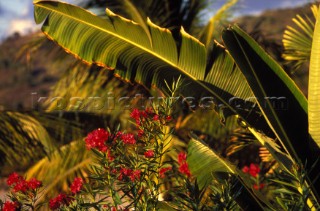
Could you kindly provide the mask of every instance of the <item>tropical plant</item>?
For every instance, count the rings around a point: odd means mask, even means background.
[[[142,93],[149,96],[145,90],[140,88],[135,88],[112,77],[110,73],[106,74],[106,70],[93,65],[89,67],[78,62],[73,63],[69,59],[65,60],[65,54],[58,48],[49,49],[51,54],[56,54],[57,61],[69,68],[55,87],[44,108],[46,109],[44,113],[32,113],[32,117],[18,113],[20,120],[6,119],[7,124],[13,122],[16,126],[18,121],[23,121],[22,116],[31,119],[36,125],[31,132],[39,135],[40,130],[47,134],[46,139],[38,137],[28,142],[21,141],[19,145],[11,136],[3,135],[1,142],[1,151],[6,154],[3,162],[11,168],[17,166],[17,162],[21,163],[18,151],[8,150],[9,149],[25,149],[26,145],[30,156],[24,156],[26,165],[21,168],[23,172],[31,164],[35,164],[25,172],[29,179],[34,176],[52,184],[45,192],[50,192],[52,188],[58,190],[61,188],[66,187],[65,178],[75,174],[83,174],[83,171],[79,167],[86,169],[87,162],[83,161],[87,159],[87,154],[83,148],[77,145],[77,140],[90,130],[97,127],[105,127],[106,123],[110,126],[118,124],[120,118],[122,127],[127,127],[125,118],[120,117],[123,113],[122,109],[97,109],[97,105],[95,101],[83,101],[93,95],[97,95],[104,99],[110,96],[104,90],[111,90],[112,97],[116,98],[121,95],[134,98],[136,93]],[[157,24],[166,27],[177,32],[173,34],[178,37],[179,29],[181,25],[190,33],[197,34],[199,30],[199,15],[201,11],[206,5],[206,1],[178,1],[151,1],[143,3],[140,1],[84,1],[86,7],[90,7],[95,9],[103,7],[108,7],[127,17],[136,21],[143,26],[147,31],[147,17],[149,17]],[[40,37],[32,43],[24,47],[21,52],[26,52],[30,56],[32,52],[49,43],[49,42]],[[209,24],[216,27],[218,22],[223,18],[223,13],[231,6],[237,2],[232,0],[230,3],[222,8],[216,16],[213,16]],[[30,131],[18,130],[9,130],[15,127],[6,127],[6,134],[16,134],[21,140],[25,140],[25,134]],[[63,106],[62,111],[59,107],[58,101],[52,101],[57,95],[69,103]],[[202,36],[206,36],[207,40],[216,35],[214,29],[209,32],[202,31]],[[66,161],[71,161],[65,163],[64,168],[70,170],[61,175],[59,170],[61,162]],[[79,156],[71,158],[71,151],[77,151]],[[37,143],[46,141],[52,148]],[[40,149],[35,151],[34,143]],[[52,177],[45,177],[48,173]],[[93,113],[100,113],[99,116]],[[64,67],[60,69],[64,72]],[[64,118],[56,118],[56,116],[62,117]],[[22,132],[21,136],[17,133]],[[8,170],[3,173],[7,174]]]
[[[312,17],[297,15],[293,20],[295,27],[288,26],[284,33],[283,38],[283,45],[285,49],[283,56],[284,59],[293,64],[293,71],[299,69],[304,63],[308,63],[310,61],[310,57],[314,31],[315,23],[318,13],[318,9],[317,5],[312,5],[311,8],[313,16]]]
[[[224,118],[231,115],[237,115],[238,121],[253,134],[262,146],[266,147],[283,171],[288,172],[295,168],[306,169],[303,174],[299,173],[295,176],[300,183],[292,185],[302,199],[302,208],[311,210],[319,207],[319,199],[320,181],[318,180],[319,154],[320,150],[316,126],[319,121],[314,121],[313,115],[317,113],[316,109],[318,96],[314,93],[311,98],[312,106],[308,109],[308,102],[294,83],[277,63],[263,51],[253,39],[236,26],[230,27],[222,33],[225,48],[220,44],[215,42],[209,54],[203,44],[189,34],[182,28],[177,38],[168,30],[160,27],[148,20],[147,28],[115,14],[108,9],[105,20],[91,14],[80,8],[59,2],[40,1],[35,3],[35,17],[37,23],[44,22],[42,29],[46,35],[68,51],[76,55],[86,62],[105,66],[114,71],[115,74],[126,80],[141,83],[148,87],[153,85],[162,90],[166,89],[164,81],[171,82],[180,76],[186,82],[180,94],[187,96],[210,96],[215,104],[215,109]],[[221,179],[221,172],[231,174],[238,178],[238,183],[242,188],[238,197],[238,204],[244,209],[255,208],[264,209],[291,208],[297,206],[278,198],[270,203],[261,195],[257,191],[253,191],[245,175],[199,141],[191,140],[189,149],[191,169],[195,175],[199,177],[199,183],[203,188],[213,177],[217,180]],[[310,72],[315,74],[310,77],[310,82],[316,81],[318,66],[317,50],[318,43],[316,38],[313,43]],[[319,22],[317,20],[314,38],[317,34]],[[317,85],[313,83],[310,90],[317,89]],[[198,163],[199,160],[207,162]]]

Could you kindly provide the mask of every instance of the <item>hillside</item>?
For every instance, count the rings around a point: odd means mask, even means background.
[[[11,110],[22,109],[27,110],[33,108],[34,102],[40,97],[47,96],[50,91],[50,87],[55,83],[62,73],[60,71],[60,65],[66,66],[67,64],[54,63],[53,53],[46,54],[44,48],[56,49],[52,43],[40,48],[40,50],[35,52],[29,51],[25,52],[20,58],[16,57],[22,46],[31,41],[36,43],[40,37],[36,34],[21,37],[17,33],[0,44],[0,110],[7,109]],[[292,24],[291,19],[297,14],[304,14],[311,15],[309,5],[292,9],[286,9],[267,11],[259,16],[244,16],[233,21],[238,24],[246,31],[250,34],[276,59],[284,65],[281,55],[283,49],[281,41],[286,25]],[[292,76],[297,83],[302,89],[305,94],[307,93],[307,67],[306,70],[297,72]],[[68,54],[62,54],[71,58],[67,61],[75,61]],[[290,73],[288,66],[283,67]]]
[[[293,79],[303,92],[306,96],[308,90],[307,86],[308,82],[308,64],[304,65],[300,70],[293,72],[291,66],[286,63],[282,58],[283,46],[282,42],[283,34],[285,30],[287,25],[295,27],[292,21],[292,19],[298,14],[303,17],[308,16],[311,20],[315,20],[310,9],[310,4],[301,7],[285,9],[272,10],[268,10],[263,13],[259,16],[243,16],[233,21],[236,23],[243,29],[251,35],[262,47],[275,59],[282,65],[284,69]]]

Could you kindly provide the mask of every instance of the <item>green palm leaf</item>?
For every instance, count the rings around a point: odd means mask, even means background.
[[[18,112],[12,112],[9,111],[5,112],[0,112],[0,129],[0,152],[1,158],[0,160],[1,166],[6,165],[25,167],[31,162],[33,162],[45,155],[48,155],[51,151],[55,149],[55,144],[42,124],[33,117],[27,114],[23,114]]]
[[[197,179],[198,184],[200,189],[201,189],[211,183],[214,178],[218,180],[228,178],[229,173],[230,174],[236,177],[237,183],[235,187],[234,191],[238,191],[238,188],[241,189],[240,195],[235,199],[238,204],[245,210],[260,210],[266,208],[272,209],[272,205],[266,201],[266,200],[261,194],[257,192],[253,193],[251,189],[251,185],[252,185],[246,175],[239,170],[233,165],[220,156],[207,146],[200,141],[195,139],[191,139],[189,143],[188,150],[188,156],[187,161],[190,168],[191,172]]]
[[[213,180],[212,173],[226,173],[235,174],[234,167],[224,159],[221,158],[216,154],[209,148],[199,141],[195,140],[196,139],[191,139],[189,143],[188,150],[188,163],[190,167],[192,174],[196,176],[200,189],[207,185]]]
[[[284,33],[283,38],[283,43],[285,50],[283,54],[284,59],[288,61],[293,64],[295,70],[296,69],[300,68],[302,64],[310,61],[310,55],[313,37],[313,34],[315,23],[314,19],[317,17],[318,12],[318,8],[315,4],[311,8],[314,17],[312,18],[307,16],[303,17],[299,15],[292,19],[295,24],[295,27],[288,26]]]
[[[320,90],[320,11],[318,14],[314,32],[312,46],[310,65],[309,75],[309,79],[308,102],[308,111],[309,133],[313,139],[318,145],[320,148],[320,129],[319,131],[320,125],[320,94],[319,96]]]
[[[28,170],[25,174],[27,177],[27,179],[35,177],[40,180],[45,184],[49,184],[45,188],[40,197],[38,202],[42,202],[46,199],[43,197],[52,197],[58,194],[62,190],[68,192],[69,185],[75,177],[81,176],[86,177],[89,170],[89,166],[92,162],[92,155],[88,149],[87,151],[83,140],[80,141],[74,141],[69,144],[62,147],[51,154],[50,159],[46,157],[40,160],[31,167]]]
[[[206,58],[206,51],[204,45],[181,29],[180,35],[182,40],[179,52],[175,41],[169,30],[161,28],[148,21],[149,28],[152,40],[150,40],[147,35],[141,27],[135,23],[114,14],[107,9],[107,19],[102,19],[80,8],[67,4],[49,1],[41,1],[35,4],[35,16],[37,24],[44,21],[42,29],[49,38],[54,40],[69,52],[74,54],[88,63],[93,63],[115,69],[115,74],[129,81],[134,80],[147,86],[155,85],[160,88],[165,88],[164,79],[169,83],[174,79],[182,75],[186,82],[192,84],[192,89],[185,88],[185,93],[190,96],[193,92],[198,95],[207,93],[214,98],[217,103],[223,105],[216,108],[232,111],[233,115],[236,111],[229,101],[232,97],[239,97],[243,102],[249,97],[253,97],[252,93],[243,76],[234,64],[231,58],[220,45],[215,45],[211,58],[207,63]],[[253,119],[259,120],[256,115]]]

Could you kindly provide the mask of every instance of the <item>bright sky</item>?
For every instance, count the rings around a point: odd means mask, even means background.
[[[18,32],[22,34],[25,34],[31,31],[37,30],[40,27],[36,27],[33,18],[33,9],[32,0],[0,0],[0,41],[9,35],[13,34],[14,32]],[[279,8],[288,7],[292,7],[314,1],[316,0],[239,0],[239,7],[237,10],[237,15],[248,14],[258,14],[262,11],[266,9]],[[218,7],[223,4],[227,0],[216,0],[214,6]],[[76,2],[76,0],[66,0],[72,2]]]

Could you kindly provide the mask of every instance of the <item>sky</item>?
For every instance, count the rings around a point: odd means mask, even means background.
[[[15,32],[19,32],[21,34],[25,34],[40,29],[34,22],[33,13],[33,9],[32,0],[0,0],[0,41],[11,35]],[[239,0],[238,8],[236,10],[236,15],[252,14],[256,15],[267,9],[279,8],[292,7],[299,5],[305,4],[313,0]],[[214,11],[227,0],[214,0],[217,2],[212,5],[218,7],[213,9]],[[78,0],[64,0],[71,2],[75,2]]]

